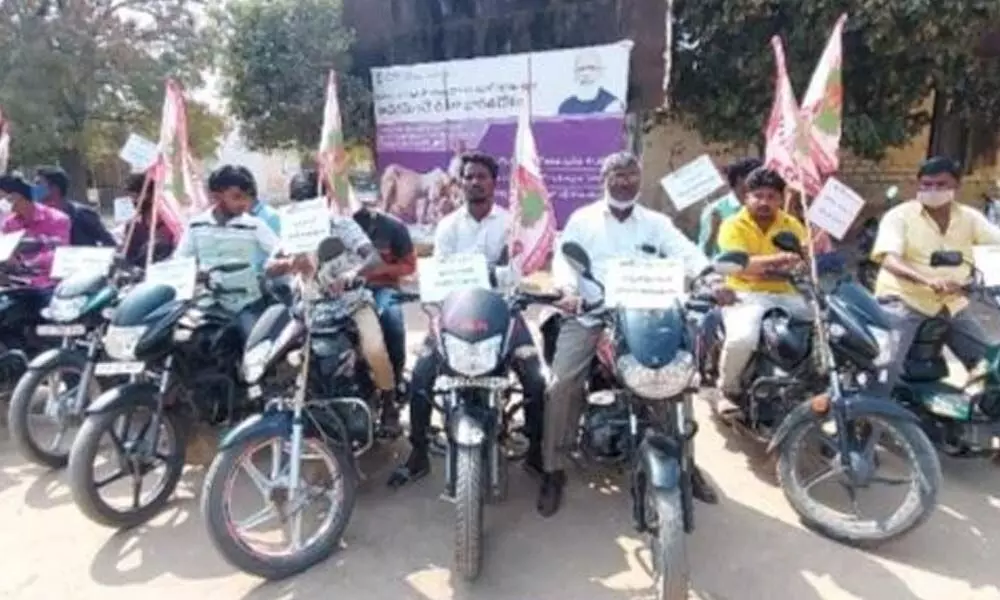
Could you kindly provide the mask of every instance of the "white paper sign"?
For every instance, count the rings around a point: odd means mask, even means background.
[[[481,254],[458,254],[442,257],[430,257],[418,259],[419,291],[422,302],[441,302],[452,292],[469,289],[490,289],[489,274],[486,258]]]
[[[109,270],[115,252],[115,248],[71,246],[63,246],[55,249],[52,267],[50,276],[55,279],[63,279],[73,275],[105,273]]]
[[[809,207],[807,217],[809,221],[825,230],[839,240],[843,239],[852,224],[863,208],[865,200],[852,189],[835,178],[830,177]]]
[[[281,211],[281,231],[282,250],[290,254],[314,252],[321,241],[330,235],[331,230],[330,219],[330,213],[325,197],[291,204]]]
[[[709,196],[720,188],[727,184],[709,156],[705,154],[669,174],[661,179],[661,184],[678,211],[683,210]]]
[[[607,275],[605,283],[605,306],[644,310],[662,310],[671,308],[677,298],[685,293],[685,271],[683,262],[675,259],[638,258],[612,259],[603,270]]]
[[[134,204],[130,197],[119,197],[114,200],[114,219],[115,223],[119,224],[127,222],[135,216],[136,212]]]
[[[153,165],[156,160],[158,151],[158,147],[155,142],[133,133],[129,137],[126,143],[122,148],[119,154],[120,158],[131,165],[136,172],[144,171]]]
[[[172,259],[151,264],[145,272],[145,282],[167,285],[175,289],[178,299],[187,300],[192,298],[195,290],[197,273],[197,260],[192,257],[185,257]]]
[[[996,245],[985,245],[973,247],[973,262],[975,266],[983,275],[983,283],[988,286],[995,286],[1000,285],[1000,246]]]
[[[14,252],[21,240],[25,234],[24,230],[0,235],[0,262],[8,260]]]

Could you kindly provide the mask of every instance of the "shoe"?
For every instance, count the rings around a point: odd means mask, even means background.
[[[718,503],[718,498],[714,490],[697,467],[693,467],[691,475],[692,494],[694,498],[704,503],[713,505]]]
[[[564,471],[557,471],[544,474],[537,502],[537,510],[544,517],[549,517],[555,514],[560,508],[566,477]]]
[[[400,412],[397,406],[393,404],[391,398],[385,398],[383,405],[380,420],[376,433],[376,437],[383,440],[390,439],[397,439],[402,433],[402,427],[400,423]]]
[[[523,463],[523,467],[529,474],[541,477],[545,475],[543,456],[540,444],[531,443]]]
[[[389,487],[397,489],[422,478],[429,474],[430,470],[430,463],[428,453],[426,447],[415,447],[411,452],[406,462],[395,469],[388,479],[387,484]]]

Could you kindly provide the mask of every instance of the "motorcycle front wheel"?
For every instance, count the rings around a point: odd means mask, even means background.
[[[855,418],[848,428],[852,431],[829,433],[828,422],[809,419],[794,425],[781,445],[777,468],[779,482],[789,502],[807,527],[833,540],[856,547],[872,548],[905,535],[928,519],[936,506],[936,500],[942,481],[941,467],[934,446],[917,424],[908,421],[872,415]],[[896,506],[887,518],[868,518],[861,514],[859,491],[872,489],[875,485],[905,490],[902,501],[890,503]],[[846,496],[849,513],[836,509],[811,494],[812,490],[825,482],[832,483],[831,487]],[[843,434],[854,436],[850,458],[851,470],[843,468],[837,437]],[[884,462],[894,460],[903,463],[910,471],[909,476],[903,477],[879,473]],[[807,477],[801,477],[796,468],[802,458],[811,458],[822,470]],[[810,439],[819,439],[819,453],[806,446]],[[882,433],[890,436],[888,443],[880,444]],[[827,493],[823,499],[833,499],[833,493]]]
[[[357,484],[351,459],[342,447],[329,445],[317,437],[304,438],[301,451],[299,484],[294,506],[290,492],[290,441],[266,431],[245,438],[218,453],[206,475],[202,497],[202,511],[211,541],[227,562],[244,572],[269,580],[283,579],[301,572],[324,560],[338,548],[353,511]],[[259,494],[264,503],[244,517],[237,516],[237,501],[243,492]],[[302,528],[305,520],[319,524],[314,533],[303,537]],[[278,532],[253,532],[267,524],[278,525]]]
[[[646,514],[656,518],[656,524],[650,527],[650,539],[654,576],[654,584],[657,600],[687,600],[690,583],[690,569],[688,561],[681,492],[679,487],[669,491],[659,491],[647,485],[646,498]]]
[[[455,568],[466,581],[473,581],[480,575],[482,560],[484,496],[485,493],[483,447],[460,447],[456,449],[455,494],[456,519],[455,524]]]
[[[78,433],[70,454],[69,465],[69,480],[73,499],[83,514],[100,525],[122,529],[134,527],[154,518],[167,503],[175,490],[183,471],[185,450],[184,428],[174,411],[160,413],[158,432],[152,431],[153,418],[156,413],[155,402],[124,404],[106,412],[89,415]],[[129,484],[118,494],[106,495],[108,488],[117,483]],[[158,472],[159,476],[151,488],[145,485],[148,476]],[[100,466],[108,473],[97,474]],[[101,452],[109,455],[102,459]]]

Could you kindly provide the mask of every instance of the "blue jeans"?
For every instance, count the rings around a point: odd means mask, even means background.
[[[395,374],[397,384],[401,381],[406,359],[406,331],[402,308],[398,301],[397,293],[394,288],[385,287],[372,290],[374,297],[387,351]]]

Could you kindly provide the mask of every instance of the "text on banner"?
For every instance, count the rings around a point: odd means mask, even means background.
[[[653,310],[662,310],[671,308],[679,297],[685,293],[685,271],[683,262],[673,259],[643,258],[611,259],[603,271],[608,274],[605,284],[605,305],[612,307],[621,307],[626,309]]]
[[[481,254],[457,254],[444,257],[430,257],[418,259],[419,289],[422,302],[441,302],[452,292],[470,289],[490,289],[489,274],[486,258]]]

